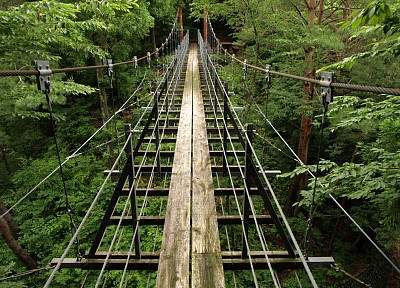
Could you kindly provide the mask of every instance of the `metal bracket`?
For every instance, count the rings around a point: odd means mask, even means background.
[[[322,102],[325,110],[329,104],[333,102],[333,89],[330,84],[334,81],[334,72],[328,72],[324,71],[322,72],[321,81],[321,92]]]
[[[272,65],[268,64],[266,66],[266,77],[265,75],[267,89],[269,89],[271,85],[271,74],[270,69],[271,71],[271,66]]]
[[[43,91],[43,92],[50,91],[50,77],[52,73],[51,69],[50,71],[49,61],[38,60],[34,60],[32,64],[35,65],[36,70],[39,72],[39,76],[38,74],[37,79],[38,90]]]
[[[108,64],[107,73],[108,77],[110,77],[111,78],[113,74],[113,64],[112,59],[107,59],[107,66]]]

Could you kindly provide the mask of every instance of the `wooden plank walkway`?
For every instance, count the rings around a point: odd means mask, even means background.
[[[192,217],[192,287],[225,287],[224,273],[222,263],[217,217],[215,205],[214,191],[208,142],[205,115],[204,110],[203,99],[200,87],[200,79],[197,54],[197,49],[194,51],[196,56],[192,66],[195,71],[193,79],[193,150]]]
[[[156,287],[162,288],[167,287],[189,287],[190,249],[190,222],[191,200],[191,171],[192,161],[191,157],[192,137],[192,77],[193,71],[189,69],[195,56],[192,48],[188,56],[188,64],[182,101],[182,108],[177,136],[175,153],[171,178],[167,208],[165,220],[163,239],[157,276]]]
[[[164,232],[157,277],[157,287],[201,287],[207,288],[212,287],[225,287],[225,283],[220,246],[212,177],[203,100],[200,87],[200,80],[197,45],[191,45],[189,52],[185,84],[182,101],[182,108],[179,124],[170,185],[168,202],[164,227]],[[190,225],[190,218],[192,222],[192,231]],[[192,246],[190,255],[190,242]],[[192,234],[192,241],[189,240]]]

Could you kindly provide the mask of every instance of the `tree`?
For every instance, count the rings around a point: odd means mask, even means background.
[[[365,39],[368,44],[364,46],[366,47],[363,52],[356,51],[356,53],[336,63],[322,68],[323,70],[335,68],[344,68],[351,69],[356,62],[360,59],[380,56],[384,56],[388,54],[392,54],[396,57],[400,55],[400,18],[399,14],[400,6],[398,2],[392,1],[379,0],[370,2],[365,8],[356,10],[352,13],[353,19],[345,23],[342,27],[343,29],[348,30],[351,28],[353,34],[351,38],[353,39]]]

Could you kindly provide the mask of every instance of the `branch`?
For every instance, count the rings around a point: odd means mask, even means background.
[[[301,12],[297,6],[290,0],[286,0],[295,8],[299,15],[302,19],[304,23],[304,24],[308,25],[308,22],[301,13]],[[305,2],[307,5],[307,7],[309,7],[307,2],[305,0]]]

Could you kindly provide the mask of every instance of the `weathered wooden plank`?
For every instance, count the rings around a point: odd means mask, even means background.
[[[185,84],[182,102],[182,108],[177,136],[176,148],[171,178],[162,245],[160,255],[160,259],[157,276],[156,287],[162,288],[167,287],[189,287],[190,247],[190,224],[191,192],[191,159],[192,125],[192,72],[189,68],[186,75]],[[191,50],[189,55],[188,63],[191,63],[194,56]]]
[[[224,273],[222,263],[217,218],[215,204],[213,183],[208,144],[206,124],[202,94],[200,88],[200,80],[197,56],[197,48],[192,66],[194,70],[193,77],[193,161],[192,221],[192,287],[208,288],[211,287],[225,287]]]
[[[219,225],[238,225],[242,223],[242,221],[239,215],[226,215],[224,216],[219,216],[215,219],[217,219]],[[165,221],[165,217],[161,216],[142,216],[139,221],[139,225],[164,225]],[[273,224],[273,221],[270,215],[257,215],[256,219],[258,224]],[[132,225],[132,216],[124,216],[121,222],[121,225]],[[118,225],[120,220],[120,216],[112,216],[107,224],[112,225]],[[254,217],[250,214],[249,223],[250,225],[255,223]]]

